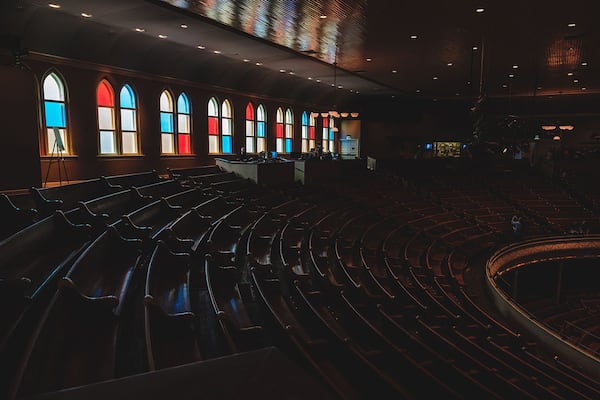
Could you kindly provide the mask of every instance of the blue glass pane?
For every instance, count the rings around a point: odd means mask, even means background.
[[[166,132],[170,133],[174,132],[173,125],[173,117],[172,113],[162,112],[160,113],[161,125],[161,132]]]
[[[305,111],[302,115],[302,125],[308,125],[308,115]]]
[[[335,132],[334,134],[333,130],[329,130],[329,140],[334,140],[334,138]]]
[[[266,123],[258,121],[260,122],[257,122],[257,136],[260,137],[265,137],[265,124]]]
[[[121,107],[126,108],[135,108],[135,99],[133,93],[133,92],[129,85],[126,85],[121,89],[120,94],[120,103]]]
[[[45,104],[46,126],[49,127],[66,127],[65,107],[64,103],[46,101]]]
[[[231,136],[222,136],[222,152],[225,153],[231,153],[232,151],[232,143]]]
[[[286,139],[286,150],[284,150],[288,153],[291,153],[292,151],[292,140],[290,139]]]
[[[189,102],[185,93],[183,93],[178,97],[177,106],[177,111],[180,113],[190,114],[190,111]]]

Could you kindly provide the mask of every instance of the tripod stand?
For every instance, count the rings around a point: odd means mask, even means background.
[[[47,186],[48,179],[52,163],[57,161],[58,168],[59,185],[62,185],[62,173],[63,170],[67,184],[69,181],[68,176],[63,154],[65,149],[60,133],[58,128],[53,128],[54,134],[55,139],[50,158],[44,182],[44,187],[48,187]],[[62,165],[62,171],[61,170],[61,163]]]

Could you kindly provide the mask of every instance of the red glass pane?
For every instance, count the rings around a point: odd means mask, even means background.
[[[277,123],[276,126],[276,137],[279,138],[283,138],[284,136],[284,127],[282,123]]]
[[[326,117],[324,118],[323,119],[323,127],[326,128],[330,125],[328,123],[329,121],[327,117]]]
[[[315,128],[314,126],[310,126],[309,131],[309,138],[313,140],[315,139]]]
[[[178,149],[180,154],[190,154],[191,152],[190,135],[184,135],[180,134],[179,136],[178,134]]]
[[[104,80],[100,82],[97,91],[97,100],[98,106],[114,107],[114,96],[112,88],[107,81]]]
[[[211,135],[218,135],[218,118],[216,117],[208,117],[208,134]]]
[[[249,103],[246,108],[246,120],[254,120],[254,109],[251,103]]]

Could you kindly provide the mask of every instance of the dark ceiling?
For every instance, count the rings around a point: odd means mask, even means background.
[[[9,0],[4,14],[5,34],[16,36],[29,51],[57,55],[219,84],[227,82],[245,90],[256,91],[256,81],[270,86],[297,87],[291,95],[306,96],[332,89],[333,82],[344,96],[369,95],[399,96],[408,95],[436,98],[474,98],[480,91],[480,82],[489,97],[583,95],[600,92],[600,26],[597,21],[599,8],[597,0],[574,0],[567,2],[531,0],[441,0],[419,1],[379,0],[282,0],[278,1],[232,0],[53,0],[60,8],[51,8],[48,1],[30,0]]]

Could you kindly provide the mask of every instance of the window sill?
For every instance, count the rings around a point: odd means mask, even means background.
[[[185,158],[191,158],[196,157],[196,154],[161,154],[160,157],[173,158],[178,158],[176,157]]]
[[[145,155],[141,154],[99,154],[96,156],[100,159],[122,159],[126,158],[133,159],[140,159],[145,157]]]
[[[50,160],[59,158],[70,159],[76,159],[80,156],[72,154],[64,154],[62,155],[40,155],[40,159],[45,160]]]

